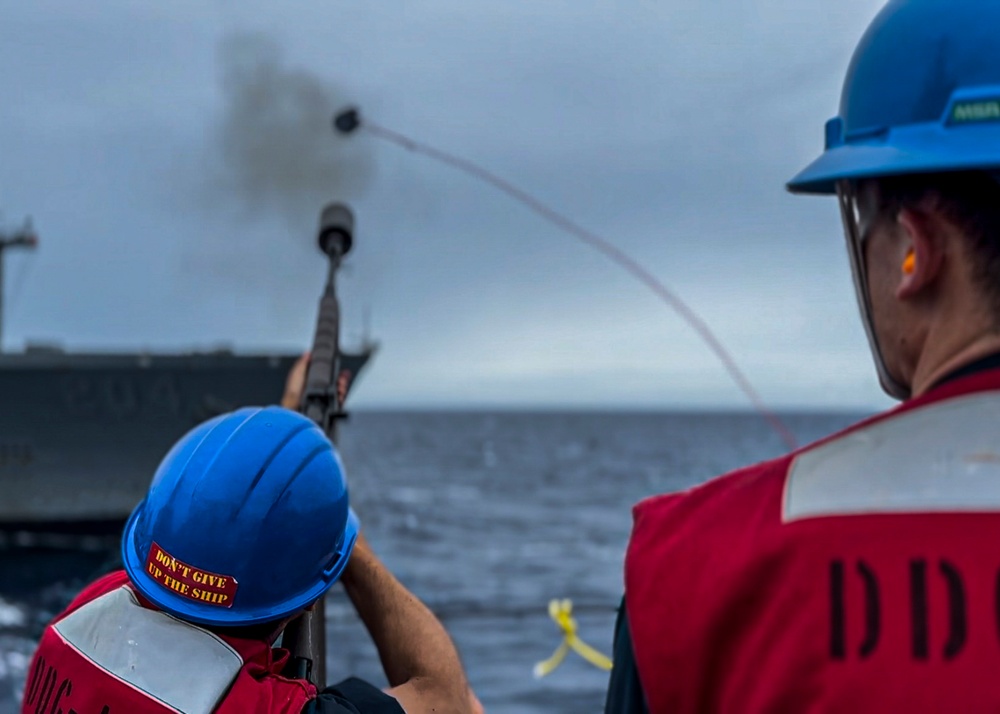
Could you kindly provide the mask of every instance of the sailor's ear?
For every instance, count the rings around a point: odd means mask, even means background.
[[[922,293],[937,280],[941,273],[945,257],[945,236],[948,228],[934,212],[917,209],[904,208],[898,213],[897,221],[903,236],[902,254],[900,258],[900,274],[896,289],[896,297],[901,300],[910,299]]]

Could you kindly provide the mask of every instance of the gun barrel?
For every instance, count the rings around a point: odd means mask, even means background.
[[[330,204],[324,208],[320,218],[319,239],[320,250],[329,258],[329,268],[327,281],[320,299],[316,326],[301,408],[303,413],[321,427],[333,443],[337,443],[337,421],[344,416],[342,400],[338,387],[338,376],[340,361],[339,335],[340,325],[340,308],[336,292],[336,277],[342,258],[351,247],[353,240],[353,215],[348,207],[338,204]],[[298,617],[285,628],[282,645],[292,653],[288,667],[291,676],[308,679],[320,689],[326,682],[326,659],[325,602],[321,599],[308,611]]]

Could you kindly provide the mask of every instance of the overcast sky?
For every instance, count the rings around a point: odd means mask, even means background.
[[[782,184],[821,151],[823,122],[836,113],[840,87],[853,47],[880,5],[879,0],[554,1],[287,2],[176,0],[168,3],[110,0],[90,3],[0,0],[0,208],[7,228],[31,213],[42,240],[36,253],[8,255],[5,345],[17,349],[29,340],[57,341],[69,348],[179,350],[228,344],[241,351],[300,350],[308,346],[325,264],[313,246],[317,215],[325,199],[348,200],[357,214],[357,245],[342,291],[347,342],[360,337],[365,309],[383,349],[357,394],[357,406],[489,404],[555,406],[745,406],[745,400],[713,356],[683,321],[615,266],[493,190],[430,161],[364,135],[340,140],[328,131],[331,107],[353,102],[378,123],[477,161],[625,249],[703,315],[768,402],[776,406],[884,407],[858,318],[834,200],[787,196]]]

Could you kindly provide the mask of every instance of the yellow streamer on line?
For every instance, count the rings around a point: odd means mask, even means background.
[[[572,601],[568,599],[552,599],[549,603],[549,614],[564,633],[563,641],[550,658],[536,664],[533,671],[536,678],[547,676],[561,664],[571,649],[592,665],[606,671],[611,670],[612,666],[611,659],[584,642],[577,635],[578,625],[576,620],[572,617]]]

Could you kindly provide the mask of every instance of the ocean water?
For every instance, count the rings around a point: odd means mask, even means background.
[[[533,664],[550,656],[562,639],[547,613],[550,598],[572,598],[581,638],[610,655],[616,609],[622,593],[622,560],[631,524],[630,506],[646,496],[683,489],[731,469],[781,454],[783,444],[758,415],[740,413],[355,413],[342,429],[341,444],[353,501],[372,545],[398,577],[437,613],[457,643],[474,689],[490,714],[581,713],[601,711],[608,675],[572,654],[549,677],[534,679]],[[29,658],[42,627],[91,576],[110,565],[100,542],[78,541],[75,551],[8,548],[0,552],[0,713],[16,712]],[[335,586],[328,603],[328,678],[333,681],[353,674],[385,685],[376,652],[342,592]],[[859,418],[859,414],[785,414],[783,418],[803,444],[833,432]]]

